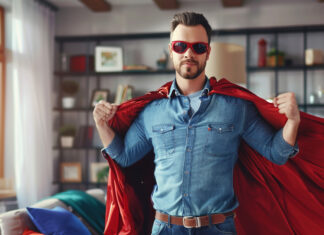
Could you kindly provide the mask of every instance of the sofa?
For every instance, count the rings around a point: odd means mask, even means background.
[[[35,231],[39,231],[38,230],[30,218],[27,212],[26,208],[19,209],[10,211],[0,214],[0,235],[22,235],[25,230],[27,229]],[[45,199],[30,206],[30,207],[35,208],[39,208],[52,209],[56,207],[60,207],[65,209],[71,212],[78,217],[90,232],[93,235],[99,235],[98,228],[97,230],[86,220],[84,216],[81,216],[82,213],[78,213],[77,210],[61,200],[55,197],[55,194],[54,197],[50,197]],[[105,205],[105,192],[101,189],[91,189],[86,191],[86,195],[89,195],[95,198],[95,199]],[[101,219],[104,220],[104,216],[101,216]]]

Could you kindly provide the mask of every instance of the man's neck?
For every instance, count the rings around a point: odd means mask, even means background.
[[[176,75],[176,80],[178,88],[182,94],[186,96],[196,92],[202,90],[205,84],[205,74],[203,71],[197,78],[193,79],[186,79],[177,74]]]

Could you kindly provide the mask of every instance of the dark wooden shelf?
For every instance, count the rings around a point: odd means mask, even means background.
[[[300,104],[297,106],[302,107],[307,106],[307,108],[320,108],[324,107],[324,104]]]
[[[85,181],[79,182],[68,182],[54,181],[53,184],[71,185],[86,185],[86,184],[90,185],[94,185],[97,186],[95,185],[105,186],[108,184],[104,182],[105,183],[97,183]]]
[[[64,112],[89,112],[91,111],[92,113],[93,109],[92,107],[85,108],[83,107],[69,108],[56,107],[52,109],[55,111]]]
[[[148,39],[159,39],[163,38],[168,39],[170,36],[170,32],[163,32],[147,33],[143,33],[121,34],[90,35],[70,36],[56,36],[55,41],[59,43],[74,42],[92,42],[117,40],[132,40],[143,39],[141,40]],[[218,35],[216,36],[225,35],[237,35],[260,34],[287,33],[317,32],[324,31],[324,25],[309,25],[305,26],[289,26],[269,27],[255,28],[221,29],[213,30],[211,35]]]
[[[67,72],[55,71],[54,74],[56,76],[100,76],[119,75],[151,75],[170,74],[175,74],[175,70],[128,70],[127,71],[113,72],[92,72]]]
[[[276,71],[274,70],[283,71],[300,70],[311,70],[324,69],[324,65],[305,66],[303,65],[293,65],[291,66],[285,66],[267,67],[249,66],[247,67],[247,71],[251,72],[264,71]]]
[[[64,150],[100,150],[103,148],[99,147],[75,147],[67,148],[58,146],[54,146],[53,149],[56,150],[61,150],[59,149]]]

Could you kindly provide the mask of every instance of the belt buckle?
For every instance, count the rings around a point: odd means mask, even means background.
[[[188,216],[184,216],[183,219],[183,226],[186,228],[200,228],[201,226],[201,222],[199,217]],[[195,219],[196,223],[196,226],[186,226],[185,221],[185,219]]]

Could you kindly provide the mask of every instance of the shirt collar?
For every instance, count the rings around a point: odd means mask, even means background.
[[[173,98],[173,97],[181,95],[181,94],[176,83],[176,79],[174,79],[170,88],[169,95],[168,93],[168,98]],[[203,96],[207,96],[210,90],[210,83],[208,77],[206,76],[204,88],[203,87],[201,97]]]

